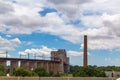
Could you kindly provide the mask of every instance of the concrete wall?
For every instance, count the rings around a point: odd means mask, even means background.
[[[69,61],[69,57],[68,59],[67,54],[65,50],[66,49],[58,49],[58,51],[51,51],[51,60],[53,60],[53,61],[57,59],[61,60],[60,64],[58,64],[58,67],[59,71],[58,72],[60,73],[69,72],[70,68]],[[56,68],[56,70],[57,70],[57,69]]]
[[[0,80],[117,80],[114,78],[107,78],[95,77],[97,78],[89,77],[83,77],[85,78],[81,77],[69,78],[55,77],[39,77],[41,78],[37,77],[0,77]]]
[[[11,60],[10,67],[10,75],[14,74],[13,73],[13,71],[16,71],[14,70],[18,68],[18,61],[13,60],[12,62]]]

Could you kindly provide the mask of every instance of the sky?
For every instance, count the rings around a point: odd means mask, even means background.
[[[83,41],[84,35],[88,35],[88,64],[90,65],[105,66],[120,66],[120,12],[120,0],[0,0],[0,57],[5,57],[6,50],[8,53],[8,57],[17,58],[19,58],[21,54],[23,58],[27,58],[28,53],[30,54],[30,58],[34,58],[33,57],[35,54],[39,56],[50,57],[50,52],[52,51],[56,51],[59,49],[65,49],[67,53],[67,55],[70,59],[70,64],[73,65],[78,65],[82,66],[83,64]]]

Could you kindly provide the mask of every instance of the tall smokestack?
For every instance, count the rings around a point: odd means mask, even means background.
[[[83,62],[84,60],[83,65],[84,67],[88,65],[88,61],[87,48],[87,35],[84,35],[84,56],[83,60],[84,58]]]

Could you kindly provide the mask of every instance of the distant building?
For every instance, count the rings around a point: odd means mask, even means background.
[[[59,71],[58,72],[62,73],[66,72],[65,73],[69,72],[70,68],[69,62],[69,58],[67,56],[65,49],[60,49],[57,51],[52,51],[51,54],[51,60],[55,60],[60,59],[61,61],[61,62],[58,67]]]
[[[108,77],[120,77],[120,72],[114,71],[105,71],[105,75]]]
[[[113,71],[105,71],[106,78],[107,77],[114,77],[115,72]]]

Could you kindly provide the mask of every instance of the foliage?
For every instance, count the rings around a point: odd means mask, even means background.
[[[0,64],[0,76],[5,76],[5,70],[4,66]]]
[[[89,66],[85,67],[79,66],[71,66],[70,69],[70,73],[74,75],[72,76],[79,77],[105,77],[105,71],[120,71],[120,67],[118,66],[99,66],[101,67],[93,66]]]
[[[32,76],[33,73],[29,71],[24,69],[25,68],[19,68],[15,70],[14,75],[17,76],[22,76],[23,77],[28,76]]]
[[[4,66],[0,64],[0,71],[2,72],[6,71],[5,70]]]
[[[104,67],[106,66],[100,66],[102,67],[97,67],[103,70],[104,71],[120,71],[120,67],[118,66],[108,66]]]
[[[105,75],[104,71],[99,68],[95,66],[91,66],[83,67],[79,66],[81,67],[77,66],[71,66],[71,74],[72,72],[73,76],[78,77],[78,76],[83,77],[105,77]]]
[[[5,73],[1,71],[0,72],[0,76],[5,76]]]
[[[46,76],[50,76],[49,75],[45,69],[40,67],[36,68],[34,71],[38,76],[42,76],[42,77]]]
[[[105,77],[105,71],[120,71],[120,67],[116,66],[103,66],[99,67],[95,66],[89,66],[85,67],[81,66],[70,66],[70,72],[68,73],[58,74],[60,73],[56,74],[52,73],[54,72],[47,73],[47,71],[43,68],[39,67],[32,71],[29,71],[22,68],[20,68],[14,71],[14,75],[17,76],[24,76],[22,77],[27,76],[37,76],[41,77],[39,76],[44,77],[50,76],[53,77]],[[5,69],[3,68],[5,67],[0,65],[0,76],[3,75],[1,76],[5,75],[4,71]]]
[[[38,76],[38,74],[34,72],[31,72],[31,76]]]

